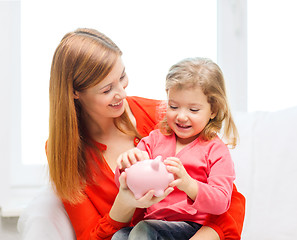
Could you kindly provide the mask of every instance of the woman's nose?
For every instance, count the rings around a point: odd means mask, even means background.
[[[123,99],[124,98],[126,98],[127,94],[126,95],[125,87],[121,84],[119,84],[117,90],[117,94],[119,97]]]

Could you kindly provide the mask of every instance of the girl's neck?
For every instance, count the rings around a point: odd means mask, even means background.
[[[199,135],[197,136],[193,136],[192,138],[188,138],[186,139],[180,138],[176,135],[175,134],[176,138],[176,155],[179,152],[185,147],[194,141],[199,137]]]

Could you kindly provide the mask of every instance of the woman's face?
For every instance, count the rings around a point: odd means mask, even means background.
[[[87,89],[81,92],[76,92],[74,97],[80,101],[84,113],[85,113],[94,121],[98,122],[100,119],[113,118],[118,117],[123,114],[124,110],[124,100],[126,97],[125,87],[126,88],[128,84],[128,79],[126,75],[125,68],[123,63],[121,57],[118,57],[117,61],[110,73],[99,83],[93,87]]]

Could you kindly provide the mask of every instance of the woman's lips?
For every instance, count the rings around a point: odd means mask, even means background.
[[[114,108],[121,108],[123,104],[123,100],[120,101],[120,102],[108,105]]]

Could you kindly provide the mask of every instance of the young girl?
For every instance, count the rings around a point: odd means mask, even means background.
[[[235,178],[234,168],[227,145],[235,147],[237,139],[237,130],[232,118],[228,104],[223,75],[218,65],[208,59],[200,58],[184,59],[170,68],[166,81],[166,90],[168,98],[168,104],[165,118],[160,125],[160,129],[152,131],[148,137],[143,138],[137,147],[145,153],[134,148],[122,154],[117,161],[120,169],[126,168],[137,161],[146,158],[155,158],[158,154],[162,156],[169,172],[174,174],[175,180],[170,183],[169,187],[175,187],[174,191],[162,201],[147,208],[144,214],[144,220],[140,222],[133,228],[125,228],[116,233],[112,239],[190,239],[195,233],[207,220],[208,214],[219,215],[227,211],[230,205],[233,182]],[[218,137],[220,132],[225,143]]]

